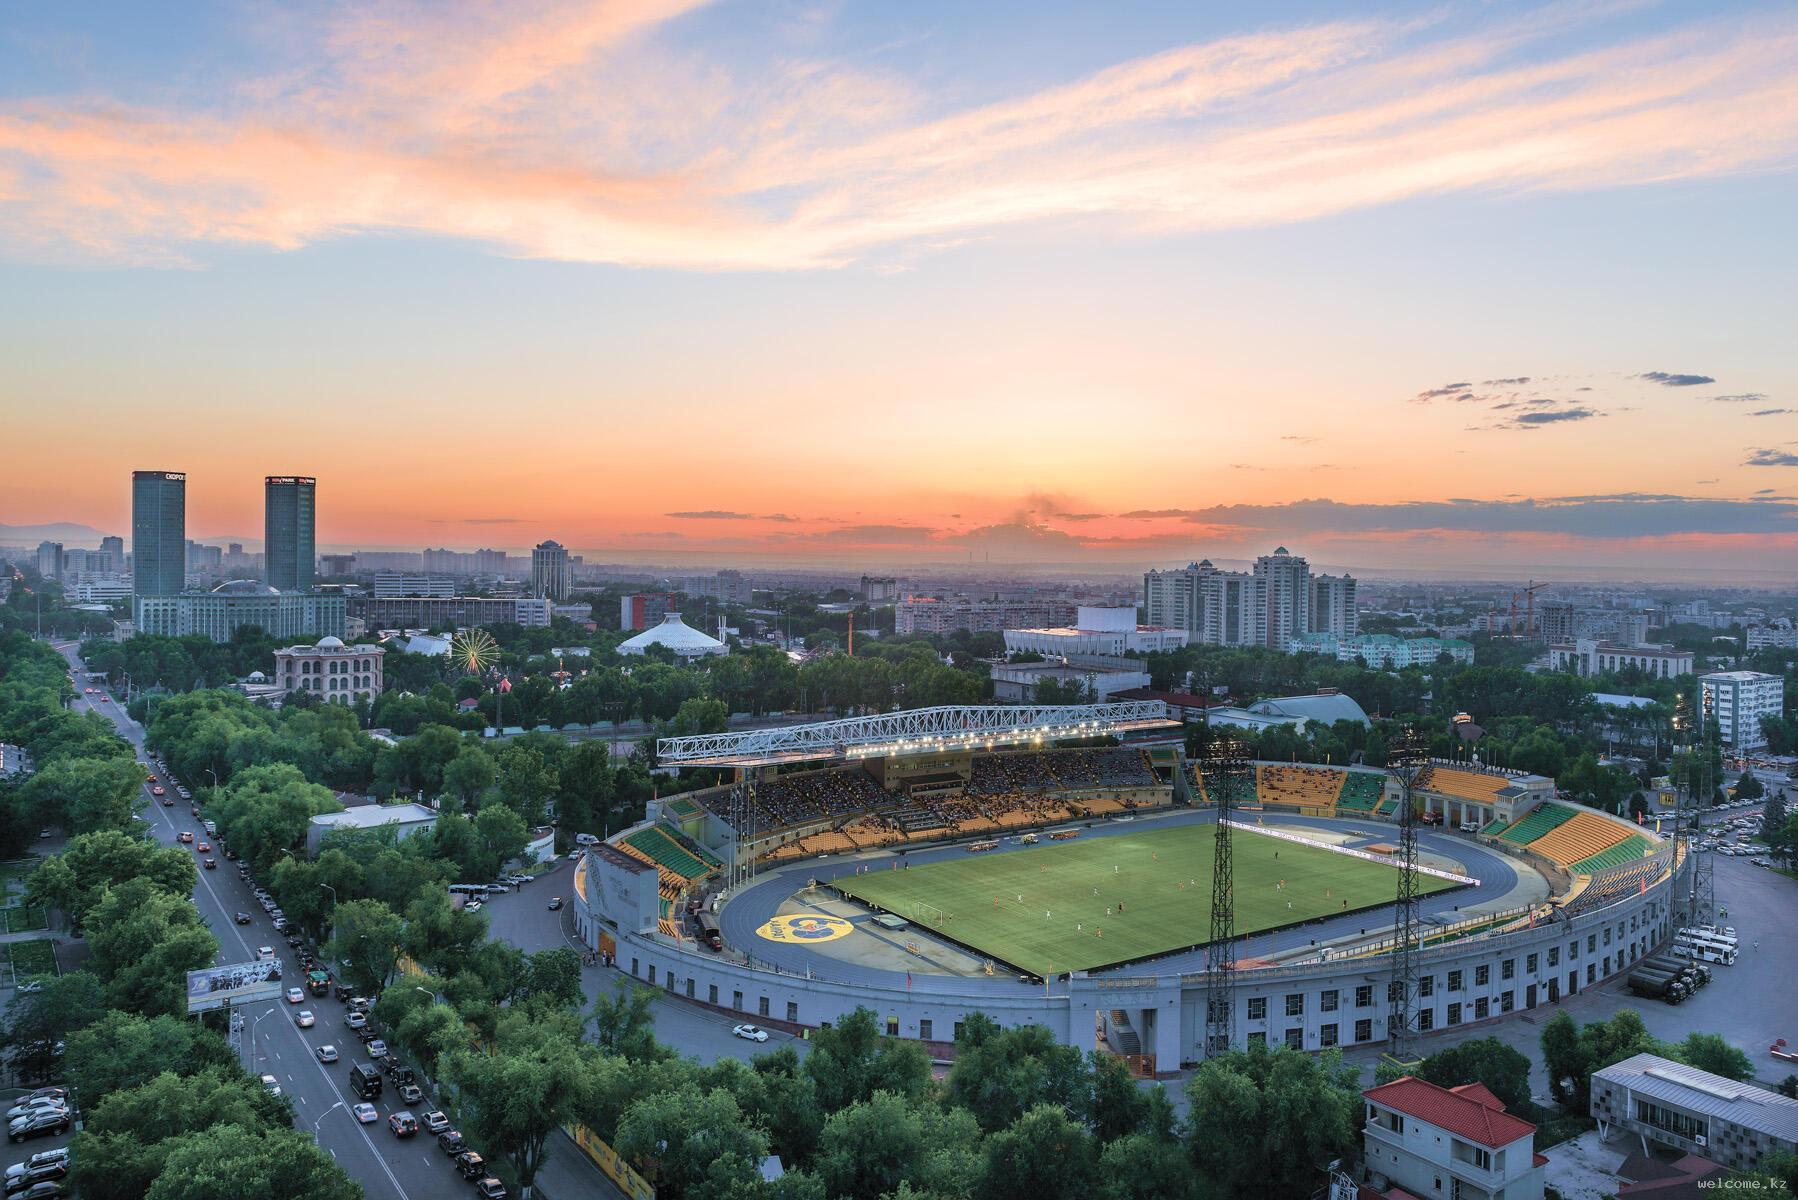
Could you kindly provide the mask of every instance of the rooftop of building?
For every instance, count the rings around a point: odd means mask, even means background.
[[[1662,1100],[1685,1110],[1724,1120],[1790,1142],[1798,1142],[1798,1101],[1747,1082],[1736,1081],[1644,1052],[1593,1073],[1593,1079],[1626,1086],[1636,1095]]]
[[[312,824],[340,828],[377,828],[389,825],[434,819],[439,815],[435,810],[420,804],[408,802],[394,805],[372,805],[348,808],[341,812],[321,814],[310,818]]]
[[[1445,1130],[1459,1137],[1493,1149],[1507,1147],[1520,1139],[1533,1137],[1537,1126],[1505,1111],[1505,1106],[1489,1091],[1477,1083],[1449,1089],[1409,1075],[1362,1092],[1368,1101]]]
[[[1752,682],[1770,680],[1782,680],[1781,676],[1773,674],[1746,670],[1727,671],[1706,673],[1700,677],[1700,681],[1733,682]]]
[[[723,652],[728,648],[725,643],[685,624],[679,612],[669,612],[660,624],[650,627],[621,643],[617,649],[622,653],[638,653],[657,645],[665,646],[678,654],[707,654]]]

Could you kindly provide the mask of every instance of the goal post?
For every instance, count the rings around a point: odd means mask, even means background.
[[[938,906],[922,901],[915,901],[914,906],[914,914],[913,919],[937,928],[941,928],[950,915]]]

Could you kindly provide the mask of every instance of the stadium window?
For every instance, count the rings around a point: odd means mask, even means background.
[[[716,983],[708,986],[708,1003],[715,1007],[718,1005],[718,988]]]
[[[1360,1008],[1369,1007],[1373,1004],[1372,985],[1359,985],[1355,991],[1355,1007]]]
[[[1320,1030],[1320,1045],[1326,1048],[1338,1045],[1339,1039],[1339,1028],[1337,1024],[1331,1023],[1322,1026]]]
[[[1579,956],[1579,943],[1577,938],[1569,943],[1567,958],[1570,963],[1578,961]]]
[[[1539,972],[1539,959],[1537,954],[1532,953],[1527,956],[1526,963],[1526,973],[1533,974]]]
[[[1586,983],[1589,985],[1595,982],[1596,974],[1596,964],[1587,963],[1586,972]]]
[[[1478,997],[1475,1002],[1475,1011],[1474,1015],[1476,1020],[1483,1020],[1489,1016],[1489,1000],[1485,997]]]
[[[889,1016],[886,1021],[886,1036],[893,1037],[897,1037],[899,1033],[899,1022],[897,1016]]]
[[[688,999],[695,999],[695,982],[691,976],[686,981],[686,995]]]
[[[1387,1000],[1389,1004],[1396,1003],[1403,995],[1403,982],[1396,980],[1388,982],[1387,988],[1388,992]]]
[[[1447,1007],[1447,1025],[1452,1027],[1461,1023],[1462,1005],[1458,1002],[1452,1002]]]
[[[1434,976],[1422,976],[1419,981],[1419,997],[1429,997],[1433,995],[1434,991]]]
[[[1607,926],[1603,932],[1603,945],[1608,948],[1612,943],[1612,930]]]
[[[1418,1010],[1418,1028],[1420,1032],[1428,1032],[1434,1028],[1434,1010],[1428,1007]]]
[[[1597,948],[1597,934],[1588,934],[1586,941],[1586,950],[1588,954],[1596,953]]]
[[[769,1016],[770,1012],[770,1002],[768,997],[762,995],[759,1000],[758,1014],[763,1017]]]
[[[1603,972],[1607,977],[1611,974],[1612,966],[1612,959],[1610,955],[1606,955],[1603,960]]]
[[[1258,1045],[1264,1047],[1266,1044],[1266,1033],[1262,1031],[1254,1031],[1247,1034],[1247,1044],[1252,1047]]]
[[[1303,1031],[1299,1028],[1288,1028],[1285,1032],[1285,1047],[1293,1049],[1302,1049]]]
[[[1357,1043],[1370,1041],[1372,1037],[1372,1026],[1371,1019],[1363,1019],[1356,1020],[1354,1028],[1354,1038]]]
[[[933,1023],[931,1019],[924,1018],[919,1019],[919,1039],[928,1041],[932,1039],[933,1031]],[[792,1019],[797,1020],[794,1016]]]
[[[737,1011],[743,1010],[743,993],[739,990],[733,992],[733,997],[732,1008]]]
[[[1514,1007],[1514,991],[1508,990],[1501,994],[1500,999],[1500,1009],[1501,1013],[1509,1013],[1513,1011]]]
[[[1551,946],[1547,953],[1547,967],[1554,968],[1559,965],[1559,946]]]
[[[1447,982],[1447,990],[1450,992],[1457,992],[1462,990],[1463,978],[1463,972],[1459,969],[1448,971]]]
[[[790,1023],[797,1023],[799,1019],[798,1014],[798,1006],[796,1002],[792,1001],[788,1001],[786,1005],[786,1020]]]
[[[1508,980],[1514,979],[1515,969],[1515,959],[1507,959],[1502,961],[1501,966],[1501,980]]]
[[[963,1021],[955,1021],[953,1024],[953,1040],[958,1043],[963,1039]]]
[[[1334,1012],[1338,1010],[1339,1000],[1339,992],[1334,989],[1326,989],[1320,995],[1320,1009],[1324,1012]]]
[[[1475,987],[1483,987],[1488,985],[1490,981],[1490,968],[1489,964],[1478,964],[1475,969]]]
[[[1285,1016],[1301,1016],[1304,1012],[1304,995],[1300,993],[1293,993],[1285,995]]]
[[[1266,1020],[1266,997],[1251,997],[1248,1001],[1247,1014],[1250,1021]]]
[[[656,966],[652,962],[647,969],[647,982],[652,986],[656,984],[657,979]]]
[[[631,969],[633,977],[639,975],[639,960],[634,956],[631,961]]]

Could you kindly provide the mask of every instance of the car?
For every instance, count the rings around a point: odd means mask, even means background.
[[[153,795],[159,797],[166,796],[166,789],[160,785],[154,785],[151,789]]]
[[[375,1122],[378,1118],[378,1112],[373,1104],[365,1102],[359,1102],[352,1107],[352,1113],[360,1123],[366,1124]]]
[[[42,1098],[60,1099],[66,1098],[68,1094],[67,1089],[59,1086],[47,1086],[29,1092],[20,1098],[21,1102],[25,1102]]]
[[[203,865],[204,869],[211,870],[216,869],[217,865],[216,858],[208,857],[203,860]]]
[[[273,1096],[282,1096],[282,1090],[275,1076],[266,1073],[259,1076],[259,1081],[266,1091]]]
[[[239,911],[234,914],[234,923],[241,926],[252,924],[252,915],[246,912]]]
[[[485,1162],[481,1155],[471,1150],[465,1150],[458,1154],[455,1159],[457,1169],[464,1179],[472,1180],[484,1177],[488,1174]]]
[[[345,1024],[352,1029],[359,1029],[367,1026],[367,1015],[361,1011],[352,1009],[345,1017]]]
[[[66,1098],[44,1097],[16,1105],[7,1112],[8,1122],[43,1112],[67,1112],[69,1108]]]
[[[367,1054],[374,1059],[379,1059],[385,1057],[387,1053],[387,1047],[385,1041],[377,1038],[367,1043]]]
[[[199,841],[195,848],[197,853],[209,853],[212,848],[209,842],[203,841]]]
[[[353,1031],[358,1040],[366,1045],[376,1040],[377,1036],[376,1031],[370,1026],[365,1025],[362,1027],[358,1028]]]
[[[752,1024],[740,1024],[733,1027],[732,1032],[734,1036],[742,1039],[760,1043],[768,1041],[769,1035],[767,1031]]]
[[[43,989],[43,983],[37,980],[31,980],[17,986],[17,993],[23,995],[30,995],[40,993]]]
[[[483,1200],[506,1200],[509,1194],[501,1181],[493,1176],[486,1176],[474,1182],[475,1194]]]
[[[413,1137],[418,1131],[419,1125],[417,1120],[410,1111],[401,1111],[390,1114],[388,1121],[390,1129],[397,1137]]]
[[[484,907],[483,902],[477,899],[470,898],[464,903],[462,911],[467,912],[478,912]]]
[[[370,998],[358,995],[349,995],[346,999],[346,1005],[351,1011],[365,1013],[371,1008],[373,1002]]]
[[[309,1028],[314,1026],[316,1019],[314,1013],[309,1010],[302,1010],[295,1014],[296,1025],[301,1028]]]
[[[13,1200],[53,1200],[66,1194],[63,1185],[60,1181],[50,1180],[42,1180],[14,1194]]]
[[[49,839],[52,835],[52,830],[48,827],[42,827],[38,834],[38,839]]]
[[[321,1063],[330,1064],[338,1061],[339,1055],[335,1046],[330,1044],[324,1044],[317,1047],[315,1052],[318,1059]]]
[[[73,1119],[72,1113],[66,1109],[43,1110],[10,1121],[8,1133],[9,1141],[15,1143],[31,1138],[60,1134],[67,1131]]]
[[[453,1128],[444,1128],[437,1133],[437,1141],[440,1149],[447,1155],[453,1158],[463,1152],[466,1147],[466,1142],[462,1134]]]
[[[192,844],[195,839],[194,834],[190,831],[182,831],[178,836],[178,841],[183,844]]]
[[[8,1194],[26,1189],[42,1182],[61,1179],[68,1174],[69,1164],[66,1157],[37,1164],[26,1162],[17,1163],[7,1169],[4,1182]]]
[[[276,956],[274,947],[265,945],[257,948],[257,960],[272,959]]]
[[[402,1102],[409,1105],[422,1103],[424,1096],[422,1089],[415,1084],[405,1084],[399,1087],[398,1093]]]
[[[549,901],[547,907],[549,911],[558,911],[563,908],[564,902],[563,897],[559,896],[554,896]]]
[[[174,798],[165,796],[161,800],[162,805],[166,807],[173,807],[175,803]]]
[[[198,805],[190,805],[190,815],[197,817],[200,811]]]
[[[450,1130],[450,1123],[447,1115],[438,1110],[430,1110],[425,1113],[421,1120],[426,1130],[433,1135],[440,1135]]]

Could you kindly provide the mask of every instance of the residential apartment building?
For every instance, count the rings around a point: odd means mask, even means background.
[[[35,555],[35,568],[40,576],[49,581],[59,581],[63,575],[65,551],[62,542],[43,541],[38,544]]]
[[[1362,1092],[1366,1104],[1363,1139],[1366,1172],[1375,1191],[1385,1194],[1394,1186],[1410,1196],[1465,1200],[1543,1200],[1546,1158],[1532,1149],[1537,1126],[1506,1111],[1505,1105],[1479,1082],[1448,1089],[1408,1075]]]
[[[531,558],[531,591],[534,596],[560,601],[567,598],[571,585],[569,556],[565,547],[552,540],[546,540],[533,548]]]
[[[364,620],[370,629],[451,629],[474,626],[513,623],[534,627],[548,627],[551,622],[552,601],[538,597],[392,597],[358,596],[349,599],[349,615]]]
[[[900,600],[895,607],[895,631],[898,636],[921,634],[948,634],[965,629],[971,632],[1002,632],[1007,629],[1040,628],[1072,625],[1077,611],[1072,603],[1054,600],[980,600],[962,597],[913,597]]]
[[[625,630],[643,630],[661,624],[668,613],[679,611],[682,597],[674,593],[635,593],[620,596],[620,629]]]
[[[1768,741],[1761,724],[1765,717],[1783,717],[1784,680],[1782,676],[1752,671],[1739,670],[1707,674],[1699,678],[1703,711],[1706,718],[1717,720],[1721,742],[1736,751],[1749,751],[1764,747]]]
[[[1206,559],[1175,570],[1146,572],[1144,578],[1144,617],[1146,625],[1187,630],[1192,642],[1215,645],[1263,645],[1286,650],[1294,637],[1317,632],[1353,637],[1358,631],[1355,579],[1351,576],[1311,575],[1307,561],[1283,548],[1257,559],[1251,572],[1223,571]]]
[[[1352,576],[1319,575],[1311,577],[1310,632],[1352,639],[1358,632],[1358,614],[1356,604],[1357,582]]]
[[[1261,609],[1256,631],[1258,644],[1284,650],[1291,638],[1311,631],[1310,603],[1312,594],[1308,564],[1303,557],[1293,555],[1282,545],[1272,555],[1260,556],[1254,564],[1253,575],[1259,586],[1258,602]]]
[[[736,570],[727,569],[718,571],[715,575],[683,578],[671,580],[673,588],[687,596],[714,600],[723,604],[745,606],[751,603],[753,590],[751,582]]]
[[[1643,645],[1625,646],[1589,639],[1579,639],[1571,643],[1554,644],[1549,647],[1550,665],[1552,670],[1569,672],[1585,677],[1633,668],[1658,678],[1673,678],[1692,674],[1694,670],[1693,652],[1664,645]]]
[[[373,595],[384,598],[412,596],[451,597],[456,594],[456,581],[446,576],[392,571],[379,571],[374,574],[371,586]]]

